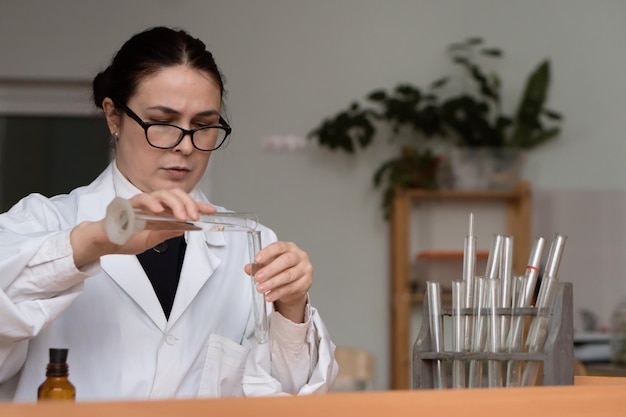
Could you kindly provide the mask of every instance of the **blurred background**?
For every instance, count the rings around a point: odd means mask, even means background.
[[[424,85],[453,70],[445,50],[450,43],[477,36],[506,53],[495,65],[502,78],[502,107],[514,110],[526,77],[539,61],[549,58],[553,69],[548,104],[565,116],[559,137],[528,153],[521,177],[530,183],[533,198],[531,234],[550,239],[555,231],[569,235],[559,279],[574,283],[575,330],[584,330],[578,312],[587,309],[595,315],[598,329],[607,327],[611,311],[626,293],[625,266],[626,184],[624,176],[626,87],[625,74],[626,2],[619,0],[363,0],[160,0],[58,1],[3,0],[0,9],[0,85],[0,108],[12,116],[0,117],[0,160],[26,161],[35,158],[33,148],[9,146],[7,127],[13,118],[11,84],[68,83],[81,90],[105,67],[122,43],[135,33],[154,25],[180,26],[203,40],[214,54],[226,80],[226,115],[234,131],[228,146],[213,154],[203,187],[213,202],[234,210],[253,211],[284,240],[294,241],[308,252],[315,266],[315,279],[310,298],[323,316],[336,344],[366,349],[375,357],[374,388],[389,389],[390,325],[390,253],[389,226],[380,209],[381,191],[372,186],[373,171],[397,149],[383,140],[354,156],[321,148],[305,137],[325,119],[376,88],[391,88],[402,81]],[[476,210],[479,243],[489,246],[491,230],[505,232],[498,213]],[[451,245],[462,248],[468,210],[461,210],[462,227],[445,221],[433,229],[446,235]],[[1,195],[22,176],[25,166],[3,162]],[[106,131],[84,126],[78,139],[89,144],[87,155],[106,140]],[[86,104],[75,111],[82,114],[95,112],[86,96]],[[48,159],[67,157],[49,152]]]

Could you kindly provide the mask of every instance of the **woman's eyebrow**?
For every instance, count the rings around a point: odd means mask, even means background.
[[[161,105],[156,105],[158,106],[154,106],[148,107],[148,110],[158,110],[168,114],[180,115],[180,112],[174,109]],[[196,115],[193,116],[212,116],[217,115],[220,113],[215,110],[207,110],[196,114]]]

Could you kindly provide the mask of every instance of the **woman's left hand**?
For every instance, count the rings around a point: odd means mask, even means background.
[[[304,319],[304,311],[306,304],[308,291],[312,284],[313,276],[313,267],[306,252],[293,243],[280,241],[271,244],[259,251],[255,257],[256,266],[253,268],[259,268],[254,275],[255,280],[258,284],[256,290],[267,295],[265,297],[268,302],[274,302],[275,307],[283,316],[296,323],[302,323]],[[244,268],[247,274],[252,276],[253,266],[249,264]]]

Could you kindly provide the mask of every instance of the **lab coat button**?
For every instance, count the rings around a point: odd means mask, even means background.
[[[174,345],[176,343],[177,339],[176,337],[170,334],[166,336],[165,340],[168,345]]]

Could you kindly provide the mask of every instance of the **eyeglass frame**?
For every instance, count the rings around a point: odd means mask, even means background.
[[[179,145],[185,137],[185,136],[190,135],[190,139],[194,148],[200,151],[207,152],[215,151],[223,145],[233,130],[228,124],[224,118],[220,115],[218,121],[219,125],[211,125],[189,130],[173,124],[161,122],[145,122],[132,110],[128,106],[116,99],[112,99],[113,103],[124,111],[126,115],[138,123],[143,130],[147,141],[149,145],[157,149],[164,149],[162,150],[172,149]],[[148,129],[153,125],[162,126],[170,126],[179,129],[182,133],[182,134],[176,143],[169,147],[165,147],[157,146],[151,143],[148,137]],[[211,129],[210,128],[222,129],[227,133],[222,140],[215,148],[209,149],[202,149],[196,146],[193,137],[194,133],[201,130]]]

